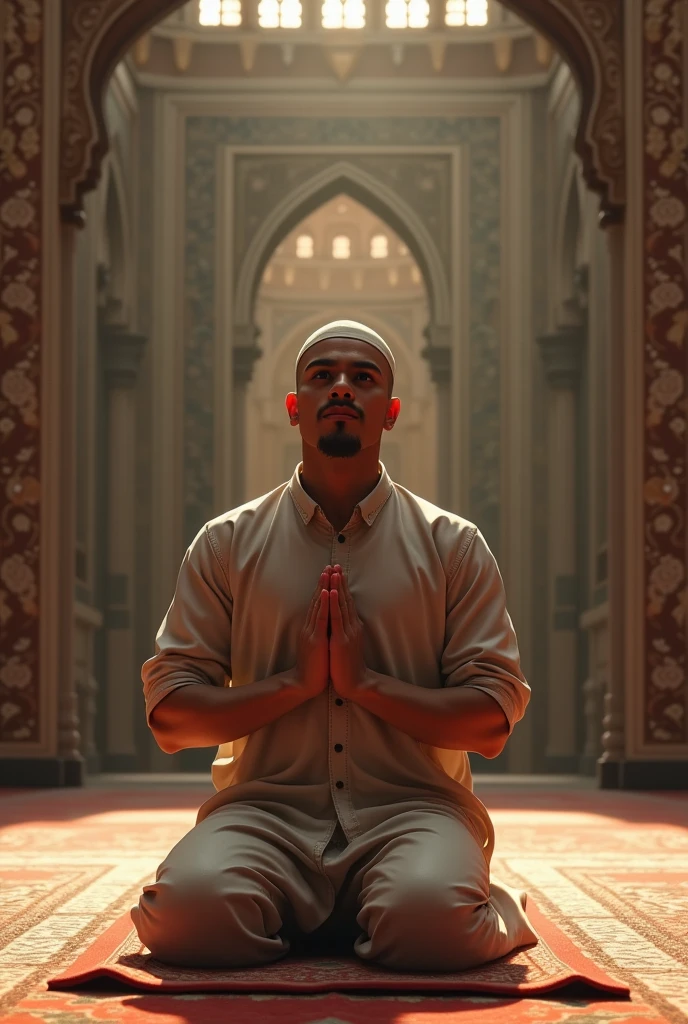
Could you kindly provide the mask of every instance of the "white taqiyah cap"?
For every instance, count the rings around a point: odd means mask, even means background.
[[[299,351],[296,358],[295,369],[304,353],[313,345],[322,340],[334,338],[350,338],[363,341],[377,348],[383,355],[391,368],[393,378],[395,371],[395,362],[393,354],[389,346],[377,332],[361,323],[349,320],[338,320],[321,327],[309,336]]]

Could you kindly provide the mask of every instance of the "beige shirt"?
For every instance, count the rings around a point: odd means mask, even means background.
[[[294,667],[298,639],[318,577],[326,564],[341,563],[363,625],[365,662],[369,668],[420,687],[471,686],[489,693],[503,708],[511,728],[523,716],[531,691],[520,669],[517,641],[506,605],[502,579],[494,557],[476,525],[440,508],[391,481],[381,462],[378,484],[357,506],[339,535],[300,484],[300,463],[290,481],[208,522],[193,540],[182,563],[174,597],[156,638],[156,654],[142,666],[147,717],[167,692],[192,683],[243,686]],[[461,815],[471,825],[490,861],[494,835],[487,811],[474,794],[467,752],[424,745],[348,699],[343,701],[331,687],[251,735],[220,745],[211,771],[216,792],[199,810],[199,821],[216,807],[234,800],[250,801],[270,809],[311,854],[321,854],[339,821],[348,840],[383,823],[402,808],[435,806]]]

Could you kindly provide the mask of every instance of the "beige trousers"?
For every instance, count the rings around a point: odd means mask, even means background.
[[[320,858],[265,809],[237,802],[218,808],[183,837],[158,868],[155,882],[146,886],[131,914],[140,939],[158,960],[180,966],[237,967],[270,963],[307,944],[322,951],[325,940],[334,938],[359,957],[398,970],[455,971],[502,957],[517,947],[538,941],[524,911],[525,895],[489,879],[488,868],[473,831],[460,816],[436,809],[405,811],[348,843],[339,827]]]

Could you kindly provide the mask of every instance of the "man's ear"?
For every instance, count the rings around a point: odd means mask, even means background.
[[[400,399],[395,397],[390,399],[386,417],[385,419],[384,428],[388,430],[392,429],[399,415],[401,408],[401,403]]]
[[[298,398],[295,392],[291,392],[286,395],[285,403],[289,416],[291,425],[294,425],[298,423]]]

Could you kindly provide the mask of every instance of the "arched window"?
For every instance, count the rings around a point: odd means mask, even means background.
[[[488,0],[446,0],[445,15],[445,22],[447,26],[480,26],[488,24]]]
[[[429,5],[428,0],[388,0],[385,6],[386,24],[387,28],[426,28],[429,20]]]
[[[307,234],[297,236],[296,242],[296,258],[307,259],[314,257],[314,242],[313,237]]]
[[[336,259],[346,259],[350,258],[351,252],[351,245],[350,238],[345,235],[338,235],[333,238],[332,245],[332,257]]]
[[[370,256],[375,259],[386,258],[389,253],[389,247],[387,235],[379,234],[372,237],[370,245]]]
[[[365,27],[366,13],[365,0],[323,0],[321,11],[321,19],[322,27],[328,29],[359,29]]]
[[[260,28],[300,28],[302,21],[302,6],[300,0],[260,0],[258,7],[258,19]]]
[[[414,284],[419,284],[422,280],[420,269],[414,264],[411,268],[411,279]]]
[[[199,0],[198,20],[201,26],[220,26],[235,27],[241,25],[242,20],[241,5],[241,0]]]

